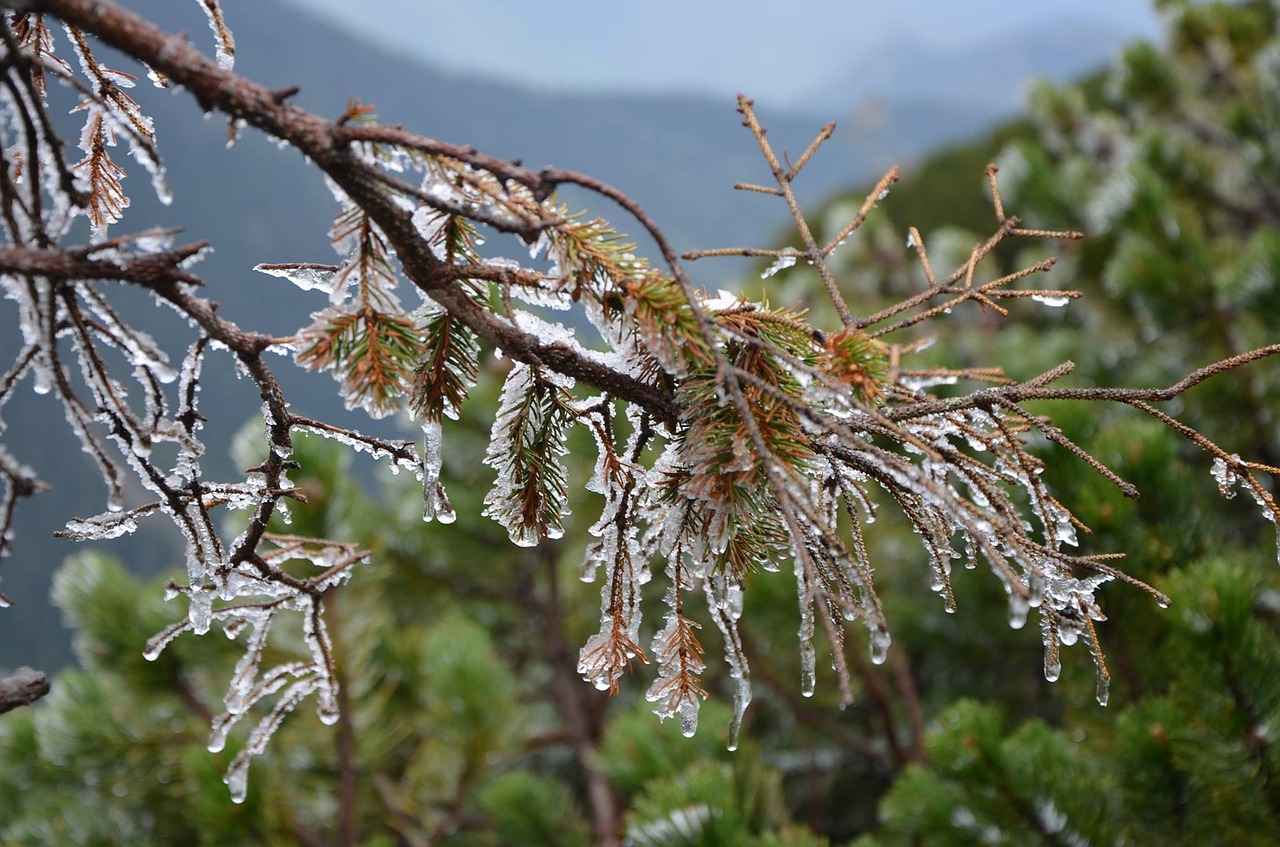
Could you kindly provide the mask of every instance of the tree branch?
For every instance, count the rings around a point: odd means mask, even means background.
[[[20,667],[9,676],[0,679],[0,714],[32,704],[49,693],[50,684],[45,674],[27,667]]]
[[[220,67],[178,36],[169,35],[140,17],[112,3],[89,0],[0,0],[0,8],[51,14],[160,71],[187,90],[206,111],[215,109],[289,143],[331,177],[379,226],[395,249],[406,277],[481,337],[517,361],[545,365],[647,409],[658,419],[671,424],[681,415],[671,396],[586,357],[566,345],[546,343],[504,321],[473,302],[465,293],[451,283],[455,275],[434,255],[411,221],[411,216],[384,190],[382,177],[351,154],[347,144],[358,136],[349,125],[337,124],[280,99],[268,88]],[[561,170],[539,176],[462,147],[431,141],[433,147],[457,153],[460,160],[484,169],[487,164],[501,165],[498,174],[513,173],[537,187],[534,195],[550,193],[547,187],[567,181],[599,189],[595,181]],[[664,238],[664,255],[679,262]],[[661,234],[648,218],[642,220],[652,232]],[[427,146],[429,139],[419,139],[419,146]],[[622,197],[618,191],[605,196]]]

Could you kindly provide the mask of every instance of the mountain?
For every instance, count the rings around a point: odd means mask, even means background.
[[[944,102],[954,109],[965,109],[987,121],[1011,113],[1019,107],[1027,82],[1040,76],[1063,83],[1108,63],[1133,34],[1100,21],[1064,20],[1053,25],[990,37],[985,41],[961,43],[945,49],[931,48],[910,37],[890,40],[867,53],[860,53],[797,100],[806,107],[843,113],[881,104],[892,113],[899,104]]]
[[[676,91],[729,99],[740,90],[781,107],[806,109],[798,96],[831,78],[831,70],[841,71],[841,86],[857,80],[844,70],[847,63],[862,71],[879,59],[885,45],[974,45],[981,50],[1018,33],[1026,33],[1025,44],[1036,45],[1062,25],[1086,20],[1090,27],[1076,26],[1085,36],[1076,47],[1091,55],[1089,43],[1095,33],[1123,32],[1132,37],[1155,37],[1160,29],[1160,13],[1151,3],[1108,0],[1075,0],[1071,3],[958,3],[953,0],[895,0],[891,3],[812,0],[787,8],[772,0],[649,0],[645,3],[513,3],[502,0],[469,0],[465,3],[361,0],[357,7],[348,0],[286,0],[358,31],[386,48],[464,73],[564,91]],[[917,47],[903,56],[926,65],[934,50]],[[983,67],[999,62],[998,52],[978,54]],[[826,101],[816,102],[822,112],[830,108]]]
[[[272,87],[301,84],[298,102],[323,114],[340,115],[350,95],[374,104],[381,120],[538,166],[549,164],[591,173],[637,198],[680,249],[767,244],[786,221],[782,204],[731,190],[736,181],[766,182],[769,175],[750,135],[741,127],[734,104],[689,97],[580,95],[566,96],[452,75],[384,52],[278,0],[260,0],[227,7],[237,40],[239,71]],[[154,90],[143,83],[134,91],[155,122],[176,200],[170,208],[158,205],[137,167],[125,184],[133,199],[128,227],[184,226],[186,238],[210,240],[215,252],[195,269],[209,282],[206,295],[220,302],[222,313],[249,329],[276,335],[292,333],[322,301],[250,269],[259,262],[332,261],[326,233],[336,206],[321,177],[295,153],[279,149],[250,130],[229,150],[224,121],[201,118],[198,107],[185,93]],[[4,446],[30,463],[56,490],[21,503],[13,556],[3,563],[3,588],[16,604],[0,613],[0,667],[28,663],[51,668],[67,659],[67,639],[46,601],[50,576],[61,559],[79,548],[50,536],[70,516],[100,512],[104,495],[54,403],[20,388],[21,395],[5,408]],[[812,204],[835,189],[863,180],[887,163],[906,161],[947,140],[977,131],[983,123],[967,106],[929,100],[904,105],[889,100],[878,121],[841,128],[795,186],[802,202]],[[210,420],[205,432],[213,478],[232,472],[226,449],[233,433],[258,412],[258,398],[225,358],[213,357],[207,365],[202,405]],[[175,539],[158,520],[107,548],[139,571],[154,572],[180,561]],[[300,412],[319,417],[342,415],[331,379],[279,368],[287,394]],[[798,154],[831,115],[779,113],[762,102],[759,109],[776,147]],[[186,325],[135,292],[118,292],[132,302],[128,311],[178,359],[190,337]],[[171,31],[189,31],[195,43],[208,43],[207,29],[195,3],[137,0],[125,4]],[[714,289],[747,269],[743,262],[716,260],[692,265],[695,281]],[[13,354],[18,339],[12,313],[0,309],[0,359]],[[570,199],[632,231],[636,227],[599,199],[577,195]]]

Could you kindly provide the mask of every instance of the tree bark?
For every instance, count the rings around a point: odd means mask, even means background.
[[[49,693],[50,684],[45,674],[27,667],[19,667],[9,677],[0,678],[0,714],[7,712],[19,707],[30,705]]]

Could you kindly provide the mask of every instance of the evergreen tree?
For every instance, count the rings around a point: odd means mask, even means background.
[[[1266,729],[1276,705],[1276,582],[1262,526],[1233,503],[1201,497],[1195,481],[1210,470],[1230,495],[1231,479],[1198,461],[1160,427],[1111,415],[1054,409],[1055,419],[1072,438],[1140,488],[1163,496],[1127,502],[1069,463],[1050,460],[1048,468],[1098,543],[1130,552],[1127,569],[1168,593],[1173,606],[1160,614],[1143,613],[1125,597],[1116,597],[1104,626],[1115,716],[1091,709],[1083,693],[1041,704],[1031,721],[1021,704],[978,691],[935,714],[926,743],[928,762],[905,769],[881,805],[882,830],[858,844],[1080,843],[1269,844],[1280,832],[1271,777],[1276,750]],[[1031,95],[1030,121],[1009,126],[959,156],[998,156],[1007,201],[1016,203],[1033,225],[1084,229],[1088,237],[1061,257],[1084,298],[1058,319],[1023,323],[1021,334],[1007,334],[1031,370],[1046,366],[1068,349],[1086,383],[1130,380],[1157,385],[1203,360],[1267,337],[1279,317],[1275,280],[1276,105],[1280,90],[1272,63],[1279,52],[1273,5],[1163,2],[1166,43],[1133,45],[1106,76],[1067,89],[1041,85]],[[1179,416],[1223,437],[1242,434],[1265,456],[1274,456],[1274,367],[1252,370],[1243,390],[1207,384],[1188,395]],[[932,243],[964,243],[966,236],[954,231],[933,233]],[[1092,341],[1086,348],[1069,341],[1083,331]],[[943,351],[963,350],[946,337]]]

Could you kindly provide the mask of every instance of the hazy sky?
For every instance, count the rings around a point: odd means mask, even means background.
[[[814,0],[796,5],[769,0],[647,0],[643,3],[565,0],[287,0],[293,4],[315,10],[399,51],[456,71],[560,89],[566,88],[694,91],[728,97],[741,89],[757,97],[786,101],[799,96],[863,52],[888,44],[917,42],[939,49],[982,38],[987,34],[1034,31],[1070,20],[1095,22],[1126,34],[1154,35],[1159,23],[1147,0],[867,0]]]

